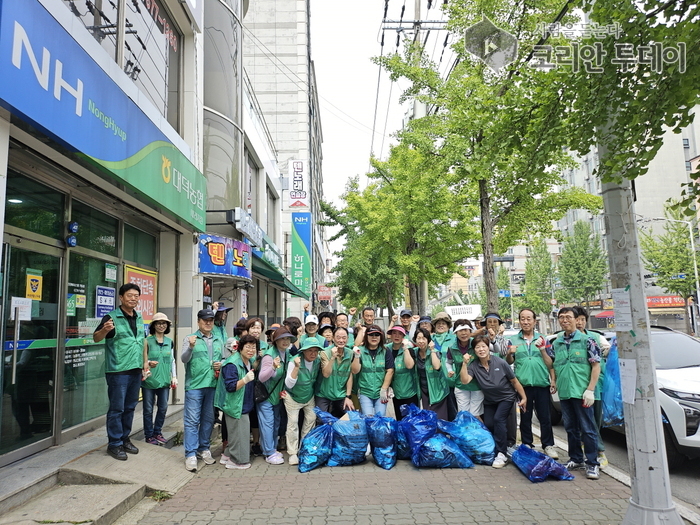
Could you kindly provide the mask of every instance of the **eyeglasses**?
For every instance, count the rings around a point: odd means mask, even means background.
[[[379,337],[382,335],[380,334],[373,333],[371,334],[367,334],[368,337]]]

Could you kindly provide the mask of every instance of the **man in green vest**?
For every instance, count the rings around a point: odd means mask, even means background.
[[[565,307],[558,312],[558,319],[563,331],[552,343],[552,355],[549,355],[553,363],[563,420],[568,439],[568,451],[570,460],[566,466],[569,470],[585,468],[587,479],[597,480],[600,476],[599,471],[597,435],[593,405],[595,398],[595,390],[600,373],[601,350],[595,341],[576,329],[576,313],[573,308]],[[584,446],[583,453],[580,446],[582,439]]]
[[[300,347],[300,354],[289,362],[285,379],[286,394],[283,398],[287,416],[286,439],[290,465],[299,465],[299,460],[297,455],[300,437],[302,439],[313,429],[316,421],[314,391],[320,368],[319,352],[322,351],[323,341],[317,336],[315,337],[307,337]],[[299,413],[302,409],[304,414],[304,421],[300,436],[298,427]]]
[[[105,372],[108,389],[109,408],[106,417],[106,428],[109,441],[107,451],[114,459],[125,461],[128,454],[138,454],[138,448],[133,445],[129,437],[132,427],[134,412],[138,401],[142,377],[150,373],[148,363],[144,361],[145,333],[143,319],[136,310],[141,292],[138,284],[128,283],[121,286],[118,293],[121,306],[105,315],[93,334],[95,344],[105,340]]]
[[[198,311],[198,330],[184,339],[181,355],[186,370],[185,393],[184,428],[185,465],[187,470],[197,471],[197,456],[201,457],[208,466],[216,462],[210,453],[210,439],[214,424],[214,407],[215,393],[222,360],[222,354],[225,342],[213,333],[215,312],[209,308]]]

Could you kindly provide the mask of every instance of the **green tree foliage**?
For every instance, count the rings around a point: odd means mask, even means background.
[[[529,257],[526,263],[525,274],[525,304],[539,314],[543,314],[548,315],[551,310],[551,304],[552,294],[555,289],[556,275],[555,266],[545,240],[543,237],[538,236],[533,239],[530,245]]]
[[[681,296],[685,299],[687,305],[688,299],[696,292],[696,285],[693,260],[693,255],[690,244],[689,224],[685,222],[676,222],[682,220],[682,213],[672,204],[666,208],[665,215],[668,220],[664,224],[664,233],[657,236],[641,229],[640,244],[643,260],[647,270],[656,274],[655,279],[656,283],[668,293]],[[687,326],[690,334],[690,326],[688,316],[686,316]],[[684,278],[678,278],[681,274]]]
[[[556,77],[529,67],[527,57],[540,38],[536,31],[537,23],[553,20],[561,8],[561,1],[545,0],[529,5],[496,0],[446,3],[449,18],[448,29],[457,36],[452,47],[459,59],[448,78],[441,78],[437,68],[418,47],[408,45],[405,54],[375,59],[388,70],[392,79],[407,78],[412,84],[403,94],[403,98],[415,98],[431,109],[428,116],[411,121],[407,129],[400,134],[400,140],[442,164],[444,173],[463,204],[472,204],[478,198],[480,224],[479,239],[484,260],[484,279],[489,308],[496,310],[498,301],[493,264],[493,253],[503,253],[509,247],[537,232],[551,233],[552,224],[571,208],[599,209],[603,201],[576,188],[561,189],[562,180],[558,173],[573,162],[564,149],[566,106],[564,92],[554,84]],[[485,14],[498,26],[511,32],[519,41],[519,56],[515,62],[497,74],[465,51],[463,35],[466,29],[483,18]]]
[[[601,246],[600,235],[594,234],[589,223],[585,221],[579,221],[574,224],[574,233],[564,239],[562,252],[558,265],[560,282],[562,287],[561,295],[564,300],[580,303],[584,300],[588,303],[603,290],[608,272],[607,257]]]

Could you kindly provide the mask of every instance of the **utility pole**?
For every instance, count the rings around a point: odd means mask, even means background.
[[[682,520],[672,500],[660,407],[658,402],[653,350],[650,345],[650,332],[634,209],[634,200],[631,181],[624,179],[622,183],[603,183],[602,188],[605,211],[605,222],[611,282],[613,287],[613,298],[622,297],[629,302],[631,313],[631,331],[617,331],[619,356],[626,366],[636,369],[634,389],[634,404],[623,402],[632,494],[623,525],[653,524],[682,525]],[[599,144],[600,166],[604,165],[608,153],[604,144]],[[616,312],[616,323],[621,309],[619,303],[614,305]]]

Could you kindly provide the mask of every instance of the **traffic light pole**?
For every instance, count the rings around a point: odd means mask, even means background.
[[[631,378],[622,377],[623,401],[632,493],[627,511],[622,523],[626,525],[683,525],[682,520],[672,500],[660,408],[657,396],[657,386],[652,348],[650,344],[650,324],[647,310],[634,210],[634,202],[631,181],[624,179],[622,183],[606,183],[602,184],[611,283],[614,291],[617,330],[627,325],[626,331],[617,331],[619,357],[627,370],[637,370]],[[600,166],[604,163],[607,151],[604,145],[599,145]],[[626,398],[625,393],[633,391],[633,403],[629,403],[631,396]],[[622,302],[629,303],[629,311],[623,311]]]

